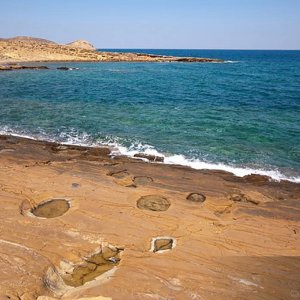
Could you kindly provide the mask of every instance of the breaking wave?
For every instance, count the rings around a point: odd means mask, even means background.
[[[10,135],[28,138],[32,139],[63,143],[67,145],[76,145],[93,147],[106,146],[111,149],[111,156],[125,156],[133,158],[135,154],[142,153],[148,155],[160,156],[164,158],[164,164],[187,166],[198,170],[220,170],[232,173],[239,177],[243,177],[252,174],[267,176],[276,181],[286,180],[291,182],[300,183],[300,176],[288,176],[275,169],[272,170],[268,169],[257,169],[241,166],[227,165],[222,163],[203,161],[197,158],[188,158],[181,154],[165,154],[158,151],[151,145],[135,142],[137,143],[131,143],[127,146],[123,145],[125,144],[123,139],[107,136],[101,139],[96,139],[85,133],[79,133],[75,130],[68,132],[60,132],[58,135],[52,136],[40,131],[39,134],[30,134],[23,131],[12,129],[6,126],[0,128],[0,134],[5,135]]]

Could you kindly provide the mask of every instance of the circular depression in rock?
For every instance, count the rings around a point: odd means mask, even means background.
[[[192,193],[188,195],[186,199],[192,202],[197,202],[202,203],[206,200],[206,196],[204,194],[198,193]]]
[[[157,195],[147,195],[149,196],[144,196],[137,200],[137,207],[140,209],[148,210],[153,211],[165,211],[169,208],[171,204],[169,200],[161,196]]]
[[[53,218],[61,216],[67,212],[69,210],[70,206],[69,202],[65,199],[51,199],[41,203],[35,208],[31,210],[31,213],[37,217],[46,218]]]
[[[113,177],[117,179],[122,179],[127,177],[130,176],[129,172],[126,170],[120,170],[122,171],[109,172],[108,175]]]
[[[151,177],[145,176],[137,176],[135,177],[134,178],[134,183],[138,185],[145,185],[153,182],[153,179]]]

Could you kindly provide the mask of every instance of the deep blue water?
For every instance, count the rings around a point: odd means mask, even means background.
[[[226,169],[241,175],[253,172],[266,173],[276,178],[288,178],[292,180],[300,181],[300,51],[176,50],[142,50],[117,50],[122,52],[130,51],[169,55],[221,58],[231,62],[222,64],[204,63],[73,63],[47,64],[52,70],[26,70],[0,73],[0,131],[69,143],[94,144],[110,143],[118,146],[119,152],[131,155],[139,151],[154,153],[158,152],[166,156],[166,162],[185,164],[197,168],[211,168]],[[55,67],[65,65],[80,68],[72,71],[58,71]]]

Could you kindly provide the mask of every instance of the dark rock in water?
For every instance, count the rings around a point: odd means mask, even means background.
[[[183,58],[178,58],[174,61],[181,62],[203,62],[201,63],[210,62],[221,63],[225,61],[218,59],[202,58],[186,57],[181,57]]]
[[[13,69],[8,67],[0,66],[0,71],[12,71]]]
[[[150,161],[158,162],[162,162],[164,161],[164,157],[163,157],[152,155],[145,154],[141,153],[137,153],[139,154],[135,154],[134,157],[137,158],[141,158],[148,159]]]
[[[153,211],[167,211],[171,204],[169,200],[161,196],[157,195],[147,195],[149,196],[144,196],[140,198],[137,202],[137,207],[140,209],[148,210]]]
[[[58,67],[55,69],[60,70],[78,70],[79,68],[65,67]]]
[[[46,66],[22,66],[22,69],[36,69],[41,70],[50,69]]]
[[[193,202],[198,202],[202,203],[206,200],[206,196],[200,193],[192,193],[188,195],[186,199]]]
[[[57,67],[57,70],[70,70],[70,68],[66,67]]]
[[[28,69],[39,70],[50,69],[46,66],[27,66],[17,65],[13,64],[13,65],[4,66],[0,66],[0,71],[6,71],[19,70]]]

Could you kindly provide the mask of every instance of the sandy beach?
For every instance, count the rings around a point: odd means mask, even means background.
[[[180,166],[171,166],[158,163],[147,163],[140,160],[123,157],[110,157],[110,150],[106,148],[91,148],[63,145],[9,136],[0,136],[0,199],[1,213],[0,260],[0,299],[145,299],[300,299],[300,238],[300,185],[286,181],[274,182],[263,176],[254,175],[241,178],[222,171],[199,171]]]

